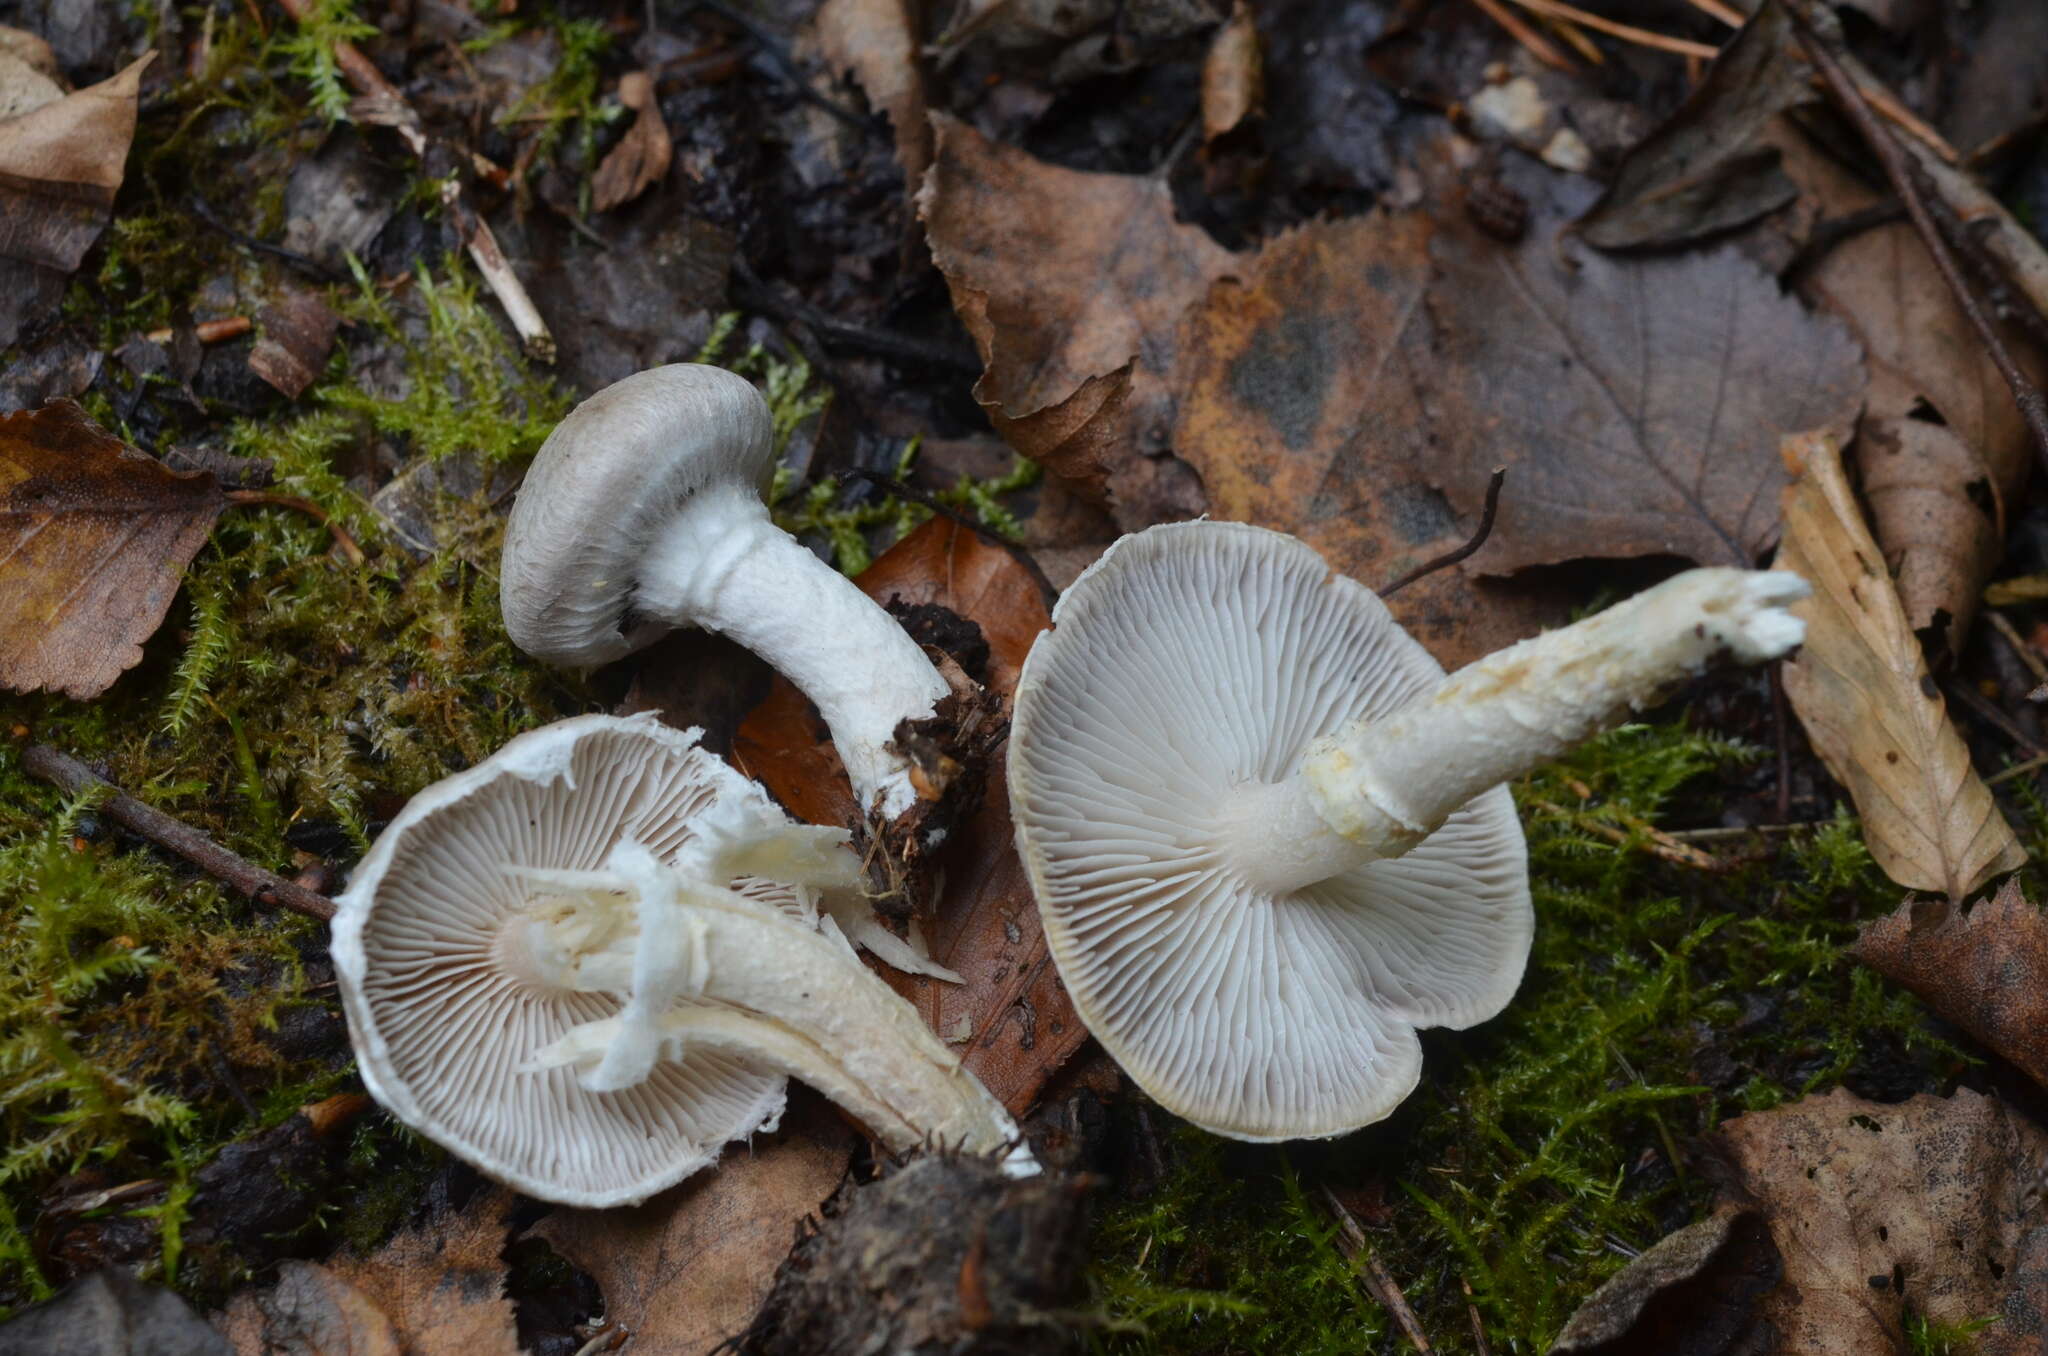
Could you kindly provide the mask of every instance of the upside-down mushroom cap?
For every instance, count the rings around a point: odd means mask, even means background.
[[[508,634],[522,650],[550,664],[582,669],[612,662],[657,640],[672,624],[634,625],[630,613],[641,570],[659,533],[687,501],[708,488],[727,485],[761,486],[773,470],[772,420],[762,396],[745,378],[724,369],[700,364],[671,364],[630,375],[584,400],[550,432],[521,486],[508,522],[501,568],[500,599]]]
[[[1441,680],[1444,671],[1366,588],[1334,572],[1309,546],[1282,534],[1235,523],[1194,522],[1156,527],[1119,541],[1067,591],[1026,663],[1018,689],[1007,770],[1019,848],[1039,902],[1051,951],[1084,1022],[1138,1084],[1165,1107],[1216,1133],[1257,1141],[1337,1135],[1383,1118],[1416,1086],[1420,1071],[1419,1027],[1465,1028],[1499,1013],[1519,986],[1534,928],[1523,835],[1507,788],[1483,792],[1405,856],[1370,863],[1277,895],[1250,885],[1219,848],[1234,788],[1289,778],[1311,741],[1357,717],[1388,713]]]
[[[667,861],[692,837],[691,816],[717,798],[766,794],[697,744],[698,731],[676,731],[647,717],[598,716],[570,719],[517,737],[488,759],[419,793],[384,831],[340,899],[330,944],[362,1074],[373,1096],[399,1118],[491,1176],[533,1196],[597,1208],[640,1201],[713,1162],[726,1142],[773,1124],[783,1107],[785,1080],[726,1056],[697,1052],[659,1063],[645,1082],[616,1093],[587,1092],[571,1067],[521,1071],[537,1053],[578,1026],[617,1017],[624,1000],[540,983],[522,959],[515,922],[528,902],[527,887],[508,867],[596,871],[627,838]],[[815,915],[809,890],[749,878],[732,887],[808,920]]]

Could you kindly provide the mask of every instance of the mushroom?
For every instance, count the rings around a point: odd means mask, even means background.
[[[380,837],[339,900],[331,945],[361,1070],[371,1092],[401,1120],[494,1177],[538,1198],[590,1207],[639,1201],[713,1162],[724,1142],[773,1125],[782,1108],[784,1075],[798,1077],[833,1098],[898,1153],[931,1141],[992,1153],[1017,1141],[1016,1125],[908,1004],[865,968],[816,904],[819,893],[851,887],[859,871],[842,830],[794,824],[758,786],[653,717],[584,716],[520,735],[491,757],[418,793]],[[1033,1169],[1027,1150],[1009,1149],[1013,1170]]]
[[[547,437],[516,498],[504,541],[500,601],[508,632],[518,646],[543,661],[567,667],[595,667],[639,650],[672,628],[694,626],[727,635],[791,679],[823,715],[860,804],[892,820],[916,801],[907,762],[891,745],[899,722],[929,717],[949,686],[920,648],[886,611],[772,522],[761,493],[773,469],[772,419],[763,398],[745,378],[715,366],[676,363],[628,376],[579,404]]]
[[[1023,667],[1007,764],[1017,837],[1057,966],[1083,1020],[1137,1083],[1167,1108],[1219,1134],[1256,1141],[1335,1136],[1386,1117],[1420,1079],[1419,1027],[1467,1028],[1500,1012],[1520,984],[1533,928],[1524,839],[1506,783],[1644,707],[1677,680],[1726,659],[1749,664],[1781,655],[1802,641],[1803,624],[1782,608],[1808,591],[1795,575],[1727,569],[1693,569],[1586,620],[1495,653],[1449,677],[1366,588],[1332,571],[1309,546],[1282,534],[1236,523],[1194,522],[1156,527],[1119,541],[1067,591]]]

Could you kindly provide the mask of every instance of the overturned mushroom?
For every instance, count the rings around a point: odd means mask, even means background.
[[[1139,1084],[1168,1108],[1216,1132],[1253,1141],[1336,1135],[1383,1118],[1415,1087],[1420,1071],[1419,1027],[1467,1028],[1498,1013],[1519,986],[1533,928],[1523,836],[1505,783],[1629,716],[1681,678],[1721,661],[1761,662],[1797,646],[1804,629],[1782,606],[1807,592],[1795,575],[1720,569],[1692,570],[1587,620],[1489,656],[1449,677],[1367,591],[1290,536],[1238,524],[1200,522],[1157,527],[1119,542],[1066,593],[1027,662],[1018,689],[1008,768],[1017,835],[1058,967],[1087,1025]]]
[[[633,374],[585,400],[550,433],[518,494],[505,537],[500,596],[508,633],[522,649],[551,664],[585,668],[620,659],[673,628],[695,626],[727,635],[788,677],[815,704],[830,730],[860,805],[894,819],[916,800],[906,761],[892,746],[899,723],[929,717],[949,687],[921,649],[886,612],[772,522],[760,493],[772,469],[772,418],[760,394],[742,377],[714,366],[675,364]]]
[[[929,1141],[993,1152],[1017,1139],[1011,1119],[904,1002],[864,967],[815,905],[818,892],[852,886],[857,868],[842,831],[793,824],[755,784],[654,719],[584,716],[520,736],[481,764],[421,791],[381,836],[340,901],[331,944],[361,1068],[371,1092],[399,1118],[494,1177],[538,1198],[594,1207],[640,1200],[714,1161],[723,1143],[773,1123],[789,1074],[831,1096],[899,1153]]]

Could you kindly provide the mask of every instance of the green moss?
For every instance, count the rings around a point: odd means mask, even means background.
[[[284,24],[275,49],[288,61],[292,75],[309,87],[313,108],[330,123],[347,120],[350,95],[334,55],[336,44],[376,37],[377,29],[361,19],[352,0],[314,0],[305,19],[295,24]]]
[[[1842,957],[1858,920],[1897,904],[1846,818],[1789,838],[1727,875],[1670,866],[1649,853],[1651,825],[1708,818],[1716,775],[1755,759],[1756,752],[1670,726],[1618,730],[1517,787],[1529,840],[1538,929],[1522,990],[1501,1016],[1468,1033],[1426,1032],[1423,1086],[1389,1121],[1329,1145],[1280,1150],[1233,1145],[1187,1129],[1171,1140],[1176,1166],[1158,1190],[1110,1207],[1097,1230],[1094,1276],[1104,1313],[1141,1333],[1106,1331],[1098,1345],[1109,1351],[1226,1352],[1356,1350],[1383,1331],[1385,1319],[1326,1246],[1330,1223],[1303,1201],[1295,1171],[1385,1199],[1369,1230],[1379,1254],[1443,1350],[1470,1350],[1465,1284],[1496,1352],[1541,1352],[1582,1298],[1627,1260],[1703,1207],[1711,1188],[1685,1169],[1684,1145],[1728,1116],[1828,1087],[1863,1065],[1905,1068],[1932,1085],[1965,1070],[1968,1058],[1932,1032],[1917,1001]]]

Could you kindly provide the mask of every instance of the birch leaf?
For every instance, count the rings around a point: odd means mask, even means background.
[[[1776,567],[1797,573],[1814,585],[1814,596],[1793,609],[1808,623],[1806,646],[1785,668],[1785,688],[1817,752],[1835,779],[1847,789],[1861,816],[1866,843],[1879,867],[1904,887],[1961,899],[1992,876],[2019,867],[2026,855],[1970,761],[1965,743],[1947,718],[1945,705],[1846,478],[1837,447],[1825,436],[1805,434],[1786,439],[1786,458],[1800,473],[1783,497],[1784,530]]]

